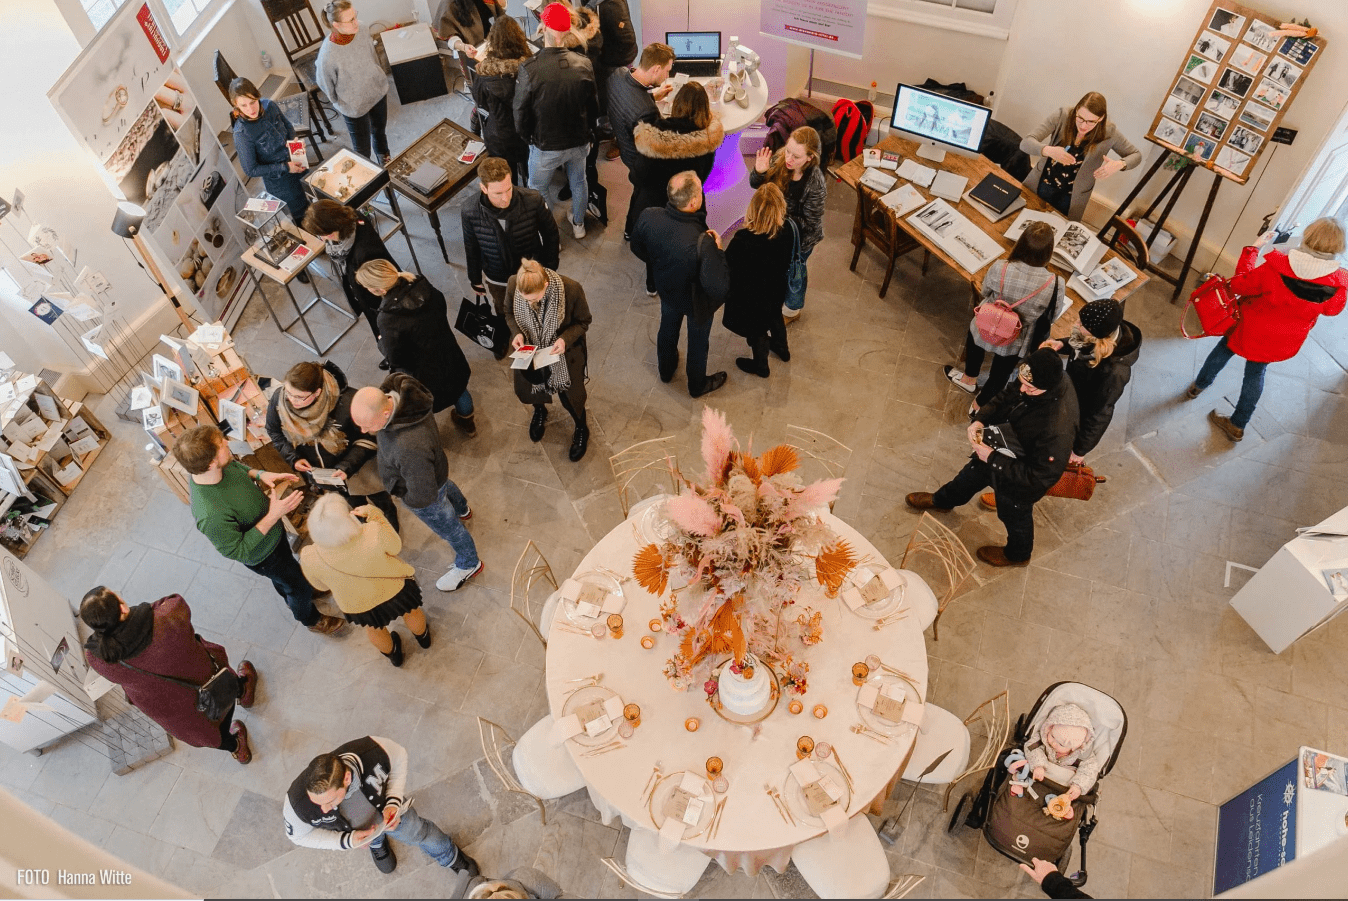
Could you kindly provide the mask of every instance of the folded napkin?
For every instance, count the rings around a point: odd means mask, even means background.
[[[925,704],[914,701],[904,705],[902,721],[921,727],[924,719],[925,709]]]
[[[664,825],[659,831],[658,847],[661,852],[668,853],[674,850],[682,841],[686,825],[680,820],[672,816],[666,818]]]
[[[790,771],[800,786],[804,786],[819,781],[821,777],[819,770],[811,760],[803,759],[790,766]]]
[[[621,697],[615,695],[605,698],[602,703],[601,712],[582,723],[579,714],[572,714],[558,718],[553,722],[552,737],[559,744],[584,732],[591,736],[601,734],[611,728],[612,722],[621,716],[624,704]]]
[[[848,821],[848,816],[846,810],[842,805],[838,804],[823,811],[820,815],[831,836],[836,839],[841,837],[845,834]]]

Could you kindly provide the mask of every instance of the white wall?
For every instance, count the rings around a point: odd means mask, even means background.
[[[1210,0],[1114,0],[1090,4],[1089,20],[1084,20],[1081,0],[1021,0],[1002,63],[996,117],[1023,134],[1056,108],[1073,103],[1088,90],[1098,90],[1109,99],[1109,115],[1145,155],[1142,165],[1097,185],[1088,220],[1101,222],[1126,196],[1162,149],[1143,139],[1207,8]],[[1301,131],[1292,146],[1271,145],[1260,158],[1250,182],[1243,186],[1224,179],[1194,264],[1201,269],[1211,268],[1218,250],[1233,228],[1224,266],[1231,267],[1242,245],[1252,241],[1264,216],[1281,205],[1337,119],[1346,98],[1342,87],[1348,80],[1348,54],[1344,51],[1348,6],[1340,0],[1264,0],[1257,7],[1274,18],[1308,18],[1328,35],[1329,43],[1281,124]],[[1197,222],[1214,176],[1201,170],[1194,175],[1165,227],[1180,236],[1182,253]],[[1139,213],[1166,182],[1159,172],[1135,207]],[[1074,26],[1085,31],[1077,37],[1069,32]]]

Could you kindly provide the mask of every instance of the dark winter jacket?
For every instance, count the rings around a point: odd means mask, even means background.
[[[699,129],[691,120],[684,118],[668,118],[639,123],[635,126],[633,138],[637,150],[644,158],[642,177],[651,191],[666,197],[668,180],[678,172],[693,170],[705,184],[715,162],[715,153],[724,138],[724,130],[719,116],[714,114],[707,128]]]
[[[608,82],[608,112],[610,124],[623,161],[634,183],[640,181],[646,160],[637,149],[634,140],[634,130],[640,122],[657,122],[661,118],[657,106],[647,89],[638,82],[630,71],[623,70],[613,73]]]
[[[1306,258],[1299,250],[1268,252],[1262,264],[1258,262],[1258,248],[1248,247],[1243,251],[1235,273],[1230,282],[1232,291],[1247,298],[1240,306],[1241,318],[1226,338],[1230,349],[1246,360],[1258,362],[1277,362],[1289,359],[1297,354],[1320,315],[1335,316],[1345,309],[1345,289],[1348,285],[1348,272],[1341,268],[1319,278],[1299,278],[1295,271],[1296,257]]]
[[[523,59],[506,60],[488,57],[477,62],[476,75],[472,84],[472,94],[477,107],[486,114],[482,127],[482,136],[488,154],[510,160],[522,159],[527,156],[528,144],[518,135],[514,120],[514,103],[518,71]]]
[[[482,12],[484,7],[489,11],[494,7],[497,11],[491,15],[504,14],[506,6],[505,0],[470,0],[471,14],[462,19],[456,14],[451,0],[442,0],[435,19],[438,26],[435,30],[438,46],[446,47],[450,38],[458,36],[464,43],[475,46],[480,45],[485,39],[490,26],[483,18]]]
[[[573,33],[584,42],[583,48],[578,48],[590,62],[593,70],[597,73],[602,64],[604,38],[597,13],[592,9],[581,7],[573,7]]]
[[[514,104],[514,117],[516,129],[521,139],[540,150],[563,150],[587,145],[591,139],[591,126],[598,115],[596,85],[592,64],[582,55],[564,48],[544,48],[519,67]]]
[[[356,226],[355,240],[341,267],[340,275],[343,289],[353,309],[358,313],[377,312],[381,304],[381,299],[373,295],[356,281],[355,274],[363,264],[377,258],[395,262],[383,242],[375,225],[364,219],[359,219]]]
[[[566,348],[564,354],[571,385],[567,398],[578,410],[586,400],[585,377],[587,362],[586,333],[592,322],[592,316],[583,287],[577,281],[561,275],[563,287],[563,306],[558,325],[558,337],[564,340]],[[515,277],[511,276],[506,286],[503,306],[496,311],[504,316],[513,336],[522,332],[514,312]],[[533,386],[525,377],[522,370],[514,370],[514,385],[517,396],[522,402],[531,405],[541,402],[540,394],[533,392]]]
[[[291,173],[288,165],[290,158],[285,142],[295,137],[294,128],[278,106],[264,97],[260,102],[260,113],[257,120],[249,120],[240,115],[233,115],[233,139],[240,166],[248,178],[261,177],[266,190],[286,203],[289,214],[296,223],[301,222],[309,202],[302,183],[302,173]]]
[[[671,203],[662,208],[651,208],[643,211],[635,224],[631,237],[631,248],[635,255],[650,265],[654,274],[654,281],[662,301],[688,311],[692,310],[692,287],[696,281],[716,301],[724,300],[729,290],[729,274],[725,254],[708,234],[702,242],[700,265],[698,251],[699,237],[707,233],[705,208],[691,213],[678,210]]]
[[[330,752],[342,760],[351,776],[352,788],[358,788],[377,813],[390,807],[398,811],[404,805],[408,758],[405,748],[389,739],[376,736],[367,736],[344,744]],[[288,837],[295,845],[328,850],[343,850],[352,848],[352,833],[363,826],[349,823],[338,807],[327,813],[309,798],[302,776],[296,778],[289,787],[283,806],[283,819]]]
[[[353,421],[350,414],[351,402],[356,390],[347,385],[345,374],[330,361],[323,365],[335,376],[340,396],[329,416],[329,421],[337,424],[347,438],[347,446],[340,454],[332,455],[322,449],[317,443],[293,445],[283,430],[279,405],[286,402],[284,389],[275,390],[268,406],[266,421],[266,430],[275,448],[290,465],[304,459],[316,468],[333,468],[342,470],[349,477],[355,475],[375,452],[376,445],[373,439],[362,431]]]
[[[1014,459],[997,452],[990,455],[988,462],[993,471],[992,482],[996,493],[1025,504],[1034,504],[1057,482],[1066,468],[1078,424],[1078,405],[1071,379],[1063,377],[1058,385],[1041,395],[1023,395],[1019,379],[1001,392],[975,415],[975,421],[991,425],[1009,424],[1024,452]]]
[[[196,689],[167,682],[153,674],[200,684],[205,682],[216,672],[210,657],[221,667],[229,667],[228,655],[222,646],[199,639],[192,624],[190,608],[180,595],[174,594],[153,602],[153,636],[149,645],[124,661],[144,672],[131,669],[121,663],[108,663],[87,647],[85,656],[91,668],[111,682],[122,686],[129,701],[176,739],[194,747],[218,748],[221,744],[220,725],[196,710]]]
[[[1092,369],[1087,358],[1070,358],[1067,367],[1067,372],[1073,383],[1077,398],[1080,419],[1073,450],[1076,455],[1083,457],[1096,447],[1111,423],[1116,403],[1130,380],[1133,367],[1139,358],[1142,336],[1137,326],[1125,320],[1122,324],[1114,352]],[[1072,346],[1064,342],[1064,351],[1071,357]]]
[[[773,324],[781,321],[781,310],[787,291],[787,275],[793,251],[794,236],[790,225],[785,223],[775,236],[770,238],[743,227],[735,233],[725,251],[729,272],[729,291],[724,308],[723,323],[726,328],[742,337],[751,338],[763,336]]]
[[[392,370],[405,372],[415,377],[434,397],[434,411],[438,412],[453,404],[467,388],[471,369],[459,346],[449,323],[445,296],[421,275],[411,282],[401,280],[383,297],[378,317],[380,343]]]
[[[1053,872],[1044,877],[1040,887],[1047,897],[1058,899],[1088,899],[1093,897],[1075,886],[1068,878],[1057,872]]]
[[[598,14],[603,43],[603,48],[600,60],[601,64],[610,68],[624,68],[630,66],[637,58],[639,50],[638,38],[635,33],[627,0],[587,0],[585,6],[594,9]]]
[[[510,205],[503,210],[495,207],[485,193],[480,191],[465,201],[461,209],[461,218],[466,254],[466,264],[470,285],[483,286],[483,276],[502,284],[517,272],[523,259],[534,259],[546,268],[556,270],[559,259],[559,234],[556,222],[543,195],[523,186],[513,186]],[[499,220],[506,220],[504,232]]]
[[[820,166],[814,166],[805,178],[806,184],[798,197],[794,196],[788,185],[782,189],[787,202],[787,216],[796,222],[801,231],[801,254],[808,254],[824,238],[823,219],[828,189],[823,170]],[[755,189],[766,181],[766,175],[753,169],[750,173],[750,185]]]
[[[394,496],[402,498],[407,506],[414,509],[422,509],[436,502],[440,488],[448,478],[448,462],[440,440],[429,391],[414,378],[403,373],[393,373],[383,381],[381,391],[398,393],[397,407],[390,421],[377,435],[379,472],[386,489]]]

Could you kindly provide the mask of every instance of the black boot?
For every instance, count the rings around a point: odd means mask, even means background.
[[[429,622],[427,622],[426,630],[420,635],[414,634],[414,637],[420,647],[427,650],[431,645],[431,631]]]
[[[534,407],[534,412],[529,429],[529,436],[532,442],[538,443],[544,435],[548,413],[546,406],[541,404],[536,404]]]
[[[401,667],[404,661],[404,657],[400,635],[397,631],[390,631],[392,640],[393,648],[390,652],[380,652],[396,667]]]
[[[727,374],[723,371],[719,371],[706,377],[701,387],[696,390],[689,390],[692,397],[697,398],[713,392],[723,386],[727,380]]]
[[[769,346],[768,337],[764,335],[748,341],[752,354],[752,358],[736,358],[736,365],[744,372],[766,378],[770,375],[768,360],[768,350]]]

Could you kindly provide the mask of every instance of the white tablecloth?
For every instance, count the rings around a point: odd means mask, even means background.
[[[712,99],[711,110],[720,116],[725,133],[729,135],[739,132],[754,122],[764,113],[769,101],[769,89],[766,79],[760,71],[757,86],[744,82],[748,107],[742,107],[736,102],[723,103],[720,99],[720,92]],[[680,86],[671,79],[665,83],[674,84],[674,90],[658,105],[662,115],[668,116],[674,95]],[[697,77],[689,80],[705,84],[713,79],[709,77]]]
[[[674,649],[674,637],[660,633],[652,650],[643,649],[638,641],[650,633],[648,621],[659,616],[659,601],[633,580],[625,581],[624,637],[596,639],[561,628],[567,617],[559,608],[548,638],[545,679],[552,716],[559,717],[573,680],[603,672],[602,684],[641,706],[641,725],[622,749],[590,757],[581,756],[584,746],[566,742],[598,808],[608,816],[617,813],[632,828],[655,829],[641,795],[657,762],[665,775],[681,770],[703,773],[707,757],[720,756],[730,788],[717,837],[701,837],[687,842],[718,860],[728,873],[740,868],[753,875],[765,864],[783,872],[795,845],[825,832],[824,827],[785,823],[764,790],[765,782],[781,788],[789,766],[796,761],[795,743],[802,733],[836,746],[856,785],[848,814],[861,812],[888,784],[909,751],[913,730],[885,745],[849,731],[859,719],[850,665],[872,654],[909,675],[925,698],[927,687],[927,660],[923,633],[912,615],[876,632],[871,621],[851,613],[840,600],[825,598],[819,585],[803,591],[795,606],[801,613],[808,606],[823,613],[824,640],[805,652],[810,669],[802,714],[790,715],[786,703],[795,696],[785,692],[776,709],[761,725],[755,738],[752,728],[725,722],[709,705],[700,684],[687,692],[675,692],[661,670]],[[577,574],[603,567],[628,576],[638,543],[631,521],[616,527],[595,546],[577,568]],[[826,514],[824,521],[860,555],[883,561],[870,542],[841,520]],[[692,734],[683,726],[687,717],[699,717],[701,728]],[[829,708],[825,720],[815,719],[810,710],[819,703]]]

